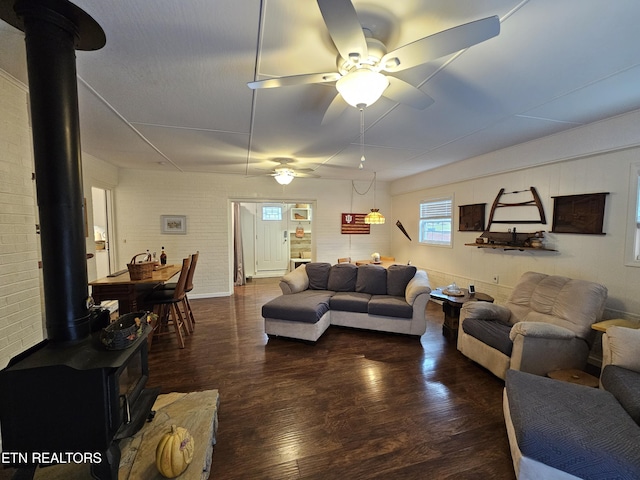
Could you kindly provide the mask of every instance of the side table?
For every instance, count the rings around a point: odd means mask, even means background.
[[[599,380],[598,378],[583,371],[575,369],[564,369],[550,372],[546,375],[550,378],[571,383],[597,388],[599,385]]]
[[[640,323],[639,323],[624,319],[609,319],[592,324],[591,327],[594,330],[602,332],[606,332],[606,328],[613,326],[619,326],[636,329],[640,328]]]
[[[465,294],[461,296],[456,296],[448,295],[443,292],[443,288],[436,288],[431,292],[430,297],[441,301],[444,315],[443,331],[443,335],[449,339],[456,339],[458,334],[459,325],[460,311],[464,303],[471,301],[484,301],[493,303],[494,298],[486,294],[478,292],[470,295],[467,289],[459,289]]]

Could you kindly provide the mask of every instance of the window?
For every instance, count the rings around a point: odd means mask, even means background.
[[[262,221],[282,221],[282,206],[262,206]]]
[[[452,209],[453,197],[442,198],[424,201],[420,203],[419,240],[420,243],[424,244],[446,246],[452,246]]]
[[[640,163],[631,164],[629,192],[629,210],[627,230],[626,265],[640,267]]]

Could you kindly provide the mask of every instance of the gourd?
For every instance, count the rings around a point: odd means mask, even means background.
[[[194,449],[194,441],[192,436],[185,428],[172,425],[171,430],[163,435],[158,444],[156,450],[156,465],[159,472],[166,478],[175,478],[184,472],[193,459]]]

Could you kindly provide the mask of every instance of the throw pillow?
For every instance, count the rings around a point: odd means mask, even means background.
[[[328,290],[339,292],[353,292],[355,288],[358,269],[357,265],[347,263],[333,265],[330,270],[327,287]]]
[[[356,292],[367,293],[374,295],[383,295],[387,294],[387,272],[384,267],[377,265],[363,265],[358,267],[358,270],[356,284]]]
[[[411,265],[390,265],[387,270],[387,294],[394,296],[405,296],[405,291],[409,282],[415,275],[417,268]]]
[[[306,265],[305,269],[309,280],[309,289],[316,290],[326,290],[327,288],[329,274],[331,267],[331,263],[315,262],[311,262]]]

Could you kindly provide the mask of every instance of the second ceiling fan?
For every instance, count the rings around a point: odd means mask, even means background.
[[[385,45],[379,40],[366,35],[351,0],[316,0],[332,40],[338,52],[337,72],[315,73],[281,77],[249,82],[250,89],[269,88],[306,84],[335,82],[338,93],[330,105],[323,119],[323,124],[336,117],[347,107],[346,103],[360,109],[370,106],[382,96],[417,109],[423,109],[435,102],[431,97],[414,86],[394,76],[383,73],[394,73],[414,67],[443,56],[448,55],[482,42],[498,35],[500,31],[500,22],[496,15],[451,28],[420,39],[388,52]]]

